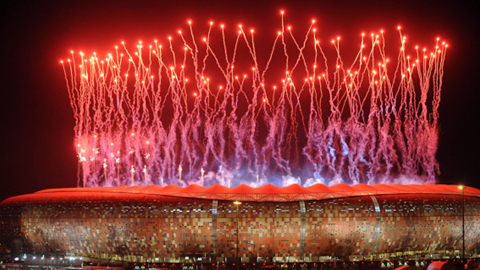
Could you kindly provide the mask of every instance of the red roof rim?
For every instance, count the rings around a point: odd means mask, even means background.
[[[189,198],[227,200],[260,201],[286,201],[315,200],[359,196],[401,194],[432,194],[461,195],[463,191],[454,185],[400,185],[396,184],[392,185],[378,184],[373,185],[359,184],[351,186],[344,184],[339,184],[329,187],[322,184],[318,184],[307,187],[303,187],[296,184],[281,188],[268,184],[258,188],[254,188],[243,184],[233,188],[230,188],[217,184],[207,188],[196,185],[191,185],[186,187],[182,187],[172,184],[164,187],[153,185],[145,187],[141,186],[126,187],[128,186],[112,187],[70,188],[61,188],[41,190],[33,194],[64,193],[76,193],[81,194],[90,193],[103,193],[107,194],[122,193],[133,194],[156,195]],[[472,187],[467,187],[464,191],[466,196],[480,197],[480,190]]]

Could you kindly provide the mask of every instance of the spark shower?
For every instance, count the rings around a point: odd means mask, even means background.
[[[349,62],[341,57],[341,39],[321,40],[315,27],[315,21],[298,36],[290,26],[284,24],[283,13],[279,32],[271,35],[271,46],[259,45],[254,30],[240,26],[230,27],[210,23],[199,37],[189,20],[187,30],[165,40],[146,45],[140,41],[133,51],[123,44],[105,57],[72,52],[71,58],[62,63],[75,122],[75,146],[78,156],[78,186],[97,186],[195,184],[207,186],[219,183],[230,187],[243,183],[256,187],[270,182],[280,186],[296,183],[307,186],[317,183],[331,184],[382,183],[434,183],[440,169],[436,157],[439,129],[438,122],[444,61],[448,45],[438,39],[429,50],[409,45],[399,26],[398,37],[393,43],[395,57],[389,59],[384,32],[362,34],[356,47]]]

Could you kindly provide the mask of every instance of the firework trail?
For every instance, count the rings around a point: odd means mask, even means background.
[[[157,42],[145,48],[140,41],[134,51],[129,51],[124,43],[103,60],[94,53],[90,57],[72,52],[72,57],[62,64],[75,121],[75,147],[79,157],[78,186],[160,185],[173,184],[185,185],[193,183],[208,186],[217,183],[229,186],[245,183],[255,187],[269,182],[281,186],[293,183],[308,185],[319,183],[330,185],[337,183],[433,183],[440,171],[435,157],[438,141],[438,114],[445,56],[448,45],[437,39],[434,50],[427,52],[416,47],[412,57],[407,54],[406,39],[398,28],[400,48],[394,65],[387,56],[383,31],[369,37],[362,34],[360,48],[353,61],[347,64],[340,55],[340,37],[321,47],[313,22],[300,40],[289,27],[285,27],[282,13],[282,28],[273,38],[273,43],[269,55],[257,55],[254,30],[247,31],[240,25],[232,43],[223,24],[218,32],[211,22],[205,37],[197,37],[190,21],[187,33],[179,32],[178,39],[169,37],[166,47]],[[281,74],[273,84],[268,74]]]

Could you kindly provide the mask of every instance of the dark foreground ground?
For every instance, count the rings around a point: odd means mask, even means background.
[[[404,261],[366,262],[335,262],[313,263],[277,263],[273,264],[257,263],[242,263],[237,265],[230,263],[219,263],[215,264],[207,263],[161,263],[157,264],[153,263],[148,264],[132,263],[125,264],[119,263],[103,264],[87,263],[83,262],[79,264],[60,261],[41,264],[29,264],[25,262],[17,262],[10,260],[6,260],[0,261],[0,269],[11,270],[104,270],[108,269],[117,270],[149,270],[178,269],[207,270],[230,269],[290,269],[370,269],[418,269],[416,270],[428,269],[429,265],[432,269],[453,270],[462,269],[477,270],[480,263],[480,259],[469,259],[465,266],[457,259],[438,261],[431,260],[402,262]],[[435,265],[442,268],[432,268]]]

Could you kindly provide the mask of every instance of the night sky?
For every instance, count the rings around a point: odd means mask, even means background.
[[[224,23],[233,29],[238,23],[255,28],[259,35],[276,33],[280,26],[279,11],[284,8],[286,21],[293,26],[306,29],[314,17],[317,21],[320,39],[328,40],[339,35],[348,43],[359,45],[361,32],[384,30],[396,35],[396,25],[402,25],[403,31],[412,42],[431,47],[437,35],[448,41],[449,45],[445,67],[440,108],[440,139],[437,157],[441,168],[440,183],[449,184],[463,184],[480,188],[478,173],[480,166],[479,102],[480,90],[478,85],[480,56],[479,14],[473,4],[464,4],[460,1],[448,1],[448,5],[440,1],[224,1],[176,1],[169,1],[48,1],[2,1],[0,9],[1,14],[0,103],[1,137],[0,144],[0,200],[16,195],[29,193],[48,188],[76,187],[77,159],[73,144],[73,133],[74,121],[59,60],[68,58],[70,50],[107,54],[123,39],[133,45],[141,39],[148,45],[155,39],[164,40],[181,28],[186,28],[186,21],[191,18],[195,23],[207,25],[210,20]]]

